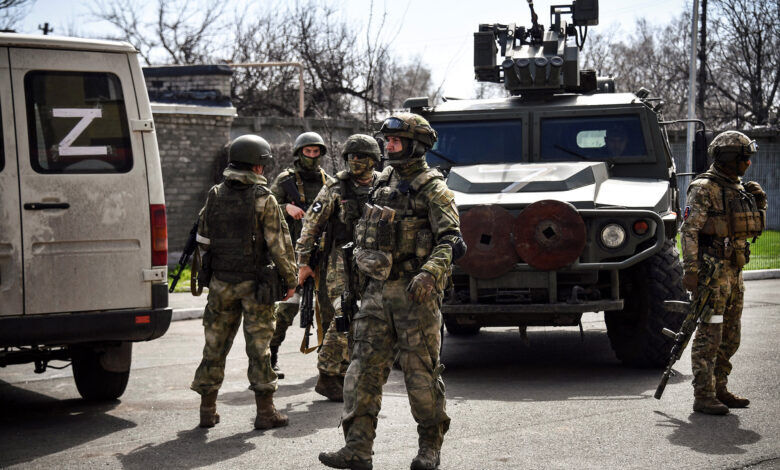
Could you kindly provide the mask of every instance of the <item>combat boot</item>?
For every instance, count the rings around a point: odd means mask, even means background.
[[[279,346],[270,346],[271,364],[272,369],[276,374],[278,379],[284,379],[285,375],[280,369],[278,365],[278,352]]]
[[[317,383],[315,387],[315,392],[316,392],[332,401],[339,402],[343,402],[343,384],[344,378],[341,376],[330,375],[320,372]]]
[[[724,415],[729,413],[729,408],[716,398],[712,397],[707,397],[705,398],[695,398],[693,406],[693,410],[696,412],[700,412],[705,414],[720,415]]]
[[[287,416],[279,412],[275,407],[273,401],[273,394],[260,394],[256,393],[255,396],[257,408],[257,413],[254,425],[255,429],[264,430],[279,427],[287,426],[289,421]]]
[[[434,449],[426,446],[420,448],[416,457],[412,461],[410,467],[411,470],[433,470],[438,468],[440,463],[440,451]]]
[[[200,421],[199,426],[203,428],[209,428],[213,427],[220,421],[220,417],[216,412],[216,403],[218,391],[214,391],[204,395],[201,395],[200,416]]]
[[[355,470],[372,470],[373,467],[371,459],[364,459],[354,454],[354,452],[346,446],[335,452],[321,452],[318,457],[321,463],[332,468]]]
[[[735,395],[727,390],[725,386],[717,389],[716,394],[717,399],[729,408],[746,408],[750,404],[750,400],[741,396]]]

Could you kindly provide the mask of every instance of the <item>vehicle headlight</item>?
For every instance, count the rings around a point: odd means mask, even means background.
[[[623,244],[626,238],[626,233],[624,228],[618,224],[612,223],[603,227],[601,231],[601,242],[608,248],[617,248]]]

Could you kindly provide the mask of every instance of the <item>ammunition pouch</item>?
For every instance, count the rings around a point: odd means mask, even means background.
[[[373,278],[382,281],[387,280],[393,267],[393,257],[391,253],[381,251],[367,248],[356,248],[354,256],[356,265],[360,271]]]
[[[430,228],[428,220],[424,218],[408,217],[400,220],[397,224],[397,242],[395,254],[396,258],[403,259],[411,256],[413,257],[424,258],[431,254],[433,246],[433,234]]]
[[[760,235],[765,228],[766,211],[756,209],[742,212],[732,211],[730,215],[730,220],[733,230],[733,234],[734,238],[741,238],[745,239],[754,237]]]
[[[277,301],[282,300],[286,293],[286,284],[280,275],[278,268],[272,264],[259,269],[257,277],[256,296],[256,300],[259,304],[266,305],[271,305]]]

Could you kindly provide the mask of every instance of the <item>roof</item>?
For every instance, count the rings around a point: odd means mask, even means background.
[[[577,94],[544,95],[525,97],[516,97],[493,99],[467,100],[451,100],[438,104],[430,111],[434,113],[445,112],[503,110],[528,108],[539,109],[540,105],[547,109],[554,107],[593,106],[605,106],[633,104],[641,106],[642,102],[634,93],[592,93],[583,95]]]
[[[0,33],[0,46],[5,47],[22,47],[94,51],[107,52],[127,52],[134,53],[138,51],[129,43],[125,42],[102,40],[77,38],[48,35],[30,35],[11,33]]]

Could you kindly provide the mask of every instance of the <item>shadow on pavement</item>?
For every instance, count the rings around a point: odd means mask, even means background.
[[[343,403],[330,401],[320,395],[316,395],[315,401],[303,400],[280,404],[279,397],[292,396],[309,392],[313,389],[316,377],[308,379],[304,383],[287,386],[280,386],[275,396],[275,402],[278,409],[290,418],[290,426],[269,430],[264,433],[273,433],[274,437],[285,438],[295,438],[313,434],[324,428],[336,428],[339,424]],[[249,412],[247,420],[251,422],[254,418],[255,408],[254,393],[248,390],[239,392],[231,392],[219,395],[217,403],[218,408],[223,405],[234,406],[245,406]],[[289,393],[280,393],[286,390]]]
[[[662,373],[662,369],[649,368],[645,369],[624,366],[615,357],[604,329],[586,331],[582,340],[577,330],[550,327],[542,330],[529,330],[527,343],[515,328],[493,328],[472,336],[454,336],[446,333],[442,361],[446,368],[443,376],[447,387],[447,398],[452,400],[555,401],[584,398],[589,400],[600,397],[611,400],[636,400],[651,399]],[[679,383],[689,378],[679,373],[670,379],[669,384]],[[502,387],[483,387],[478,384],[502,383]],[[576,386],[550,386],[550,384],[576,384]],[[386,390],[394,386],[389,381]]]
[[[677,446],[687,447],[696,452],[713,455],[724,455],[743,454],[748,451],[742,447],[757,442],[762,439],[762,435],[750,430],[740,429],[739,417],[733,413],[723,416],[712,416],[699,413],[691,413],[686,422],[659,411],[654,412],[664,419],[655,426],[673,428],[672,432],[667,438],[670,443]]]
[[[176,439],[156,445],[146,444],[133,450],[126,454],[114,454],[124,468],[130,469],[146,470],[152,468],[192,468],[207,467],[239,456],[256,448],[255,444],[246,441],[259,435],[254,431],[231,435],[226,437],[208,441],[208,430],[199,428],[177,432]]]
[[[122,430],[135,427],[136,423],[106,414],[122,402],[118,400],[105,403],[94,403],[79,399],[68,399],[62,400],[13,386],[0,379],[0,467],[32,461],[38,458],[72,448]]]

